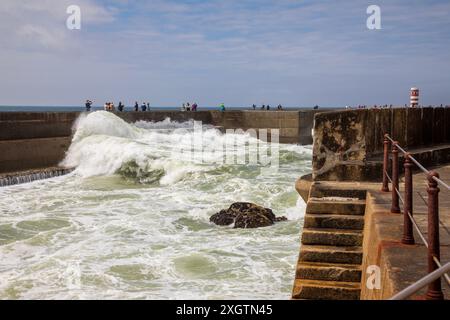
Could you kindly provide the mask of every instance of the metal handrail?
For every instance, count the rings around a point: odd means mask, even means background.
[[[420,229],[416,221],[413,216],[412,216],[410,211],[407,211],[407,214],[418,234],[426,248],[429,248],[428,243],[424,235]],[[446,273],[444,273],[444,277],[448,285],[450,286],[450,276]],[[399,197],[399,199],[404,205],[404,201],[399,190],[397,188],[395,189]],[[442,268],[442,265],[440,261],[434,256],[433,255],[433,259],[438,266]],[[392,179],[391,178],[387,172],[385,172],[389,181],[392,183]]]
[[[439,175],[435,172],[429,171],[387,134],[385,134],[384,147],[383,170],[383,186],[381,190],[384,192],[389,192],[389,183],[392,183],[392,200],[391,213],[400,213],[403,211],[404,218],[404,222],[402,244],[411,245],[415,243],[414,238],[413,229],[416,229],[428,252],[428,268],[430,275],[435,273],[436,270],[442,270],[442,265],[439,259],[440,255],[439,227],[440,223],[439,214],[439,185],[450,191],[449,185],[440,179]],[[415,164],[422,172],[426,174],[428,181],[428,198],[426,202],[428,209],[428,240],[425,238],[413,216],[413,177],[412,170]],[[430,280],[420,287],[417,287],[421,280],[407,288],[412,290],[409,295],[404,297],[405,298],[413,294],[428,284],[427,298],[432,299],[443,299],[440,277],[444,277],[448,286],[450,286],[450,278],[447,274],[448,270],[441,273],[437,272],[438,276]],[[400,192],[399,177],[399,151],[403,153],[405,157],[405,197],[403,198]],[[390,156],[390,152],[392,155],[392,178],[387,171]],[[404,209],[400,211],[400,201]],[[392,142],[392,150],[388,147]],[[397,295],[392,298],[398,298]]]
[[[450,276],[446,273],[444,273],[443,276],[446,281],[448,286],[450,287]],[[439,268],[442,268],[442,265],[439,259],[435,256],[433,256],[433,259],[436,264],[437,264]]]
[[[450,271],[450,262],[431,273],[421,279],[400,292],[393,296],[388,300],[404,300],[408,298],[426,286],[433,282],[437,280],[445,274]]]
[[[406,155],[408,154],[411,161],[413,161],[416,166],[424,173],[427,175],[431,174],[430,173],[430,171],[428,170],[423,166],[412,156],[399,145],[398,142],[393,140],[389,135],[385,135],[387,139],[391,141],[402,153]],[[450,190],[450,186],[439,178],[435,177],[433,177],[433,181],[434,180],[439,184],[448,190]]]

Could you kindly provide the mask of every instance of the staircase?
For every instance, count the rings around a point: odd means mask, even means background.
[[[364,225],[365,199],[366,191],[348,188],[331,188],[323,183],[315,182],[311,188],[309,201],[308,201],[302,238],[302,244],[297,267],[292,299],[337,300],[359,300],[360,294],[363,232]]]

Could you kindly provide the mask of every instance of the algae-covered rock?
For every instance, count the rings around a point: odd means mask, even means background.
[[[284,217],[277,217],[273,214],[272,210],[252,203],[238,202],[231,205],[227,210],[222,210],[210,217],[210,221],[218,225],[223,226],[234,224],[234,228],[254,228],[271,226],[276,222],[288,220]]]

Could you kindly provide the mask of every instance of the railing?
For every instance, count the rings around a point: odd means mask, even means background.
[[[441,286],[441,276],[443,276],[450,287],[450,278],[446,272],[448,271],[448,264],[443,267],[440,261],[439,217],[439,194],[440,190],[439,185],[448,191],[450,190],[450,186],[441,180],[437,172],[427,170],[409,153],[402,148],[399,143],[386,134],[384,138],[383,179],[381,192],[389,192],[389,183],[393,184],[391,192],[392,196],[391,213],[401,213],[400,206],[400,200],[403,205],[403,213],[404,219],[402,243],[406,245],[414,245],[415,243],[413,228],[415,229],[428,251],[428,276],[420,280],[402,292],[392,298],[402,298],[406,293],[410,296],[428,284],[426,298],[430,300],[441,300],[444,298]],[[426,239],[414,218],[413,211],[413,171],[415,165],[420,170],[427,176],[428,186],[427,190],[428,196],[428,200],[422,199],[427,204],[428,210],[428,239]],[[402,152],[404,156],[404,197],[402,197],[399,186],[399,152]],[[392,154],[391,177],[388,172],[390,153]]]

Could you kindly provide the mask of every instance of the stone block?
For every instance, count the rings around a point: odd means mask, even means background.
[[[407,141],[405,147],[418,147],[423,145],[423,134],[422,113],[422,109],[416,108],[407,109],[406,117],[407,125],[406,137]]]
[[[433,144],[433,128],[432,130],[434,123],[434,109],[432,108],[423,108],[422,111],[422,131],[423,137],[422,139],[423,145],[428,146]]]
[[[401,146],[406,146],[407,142],[407,120],[406,122],[408,110],[407,108],[400,108],[398,109],[394,109],[392,110],[393,114],[392,121],[392,138],[397,141],[398,141]]]

